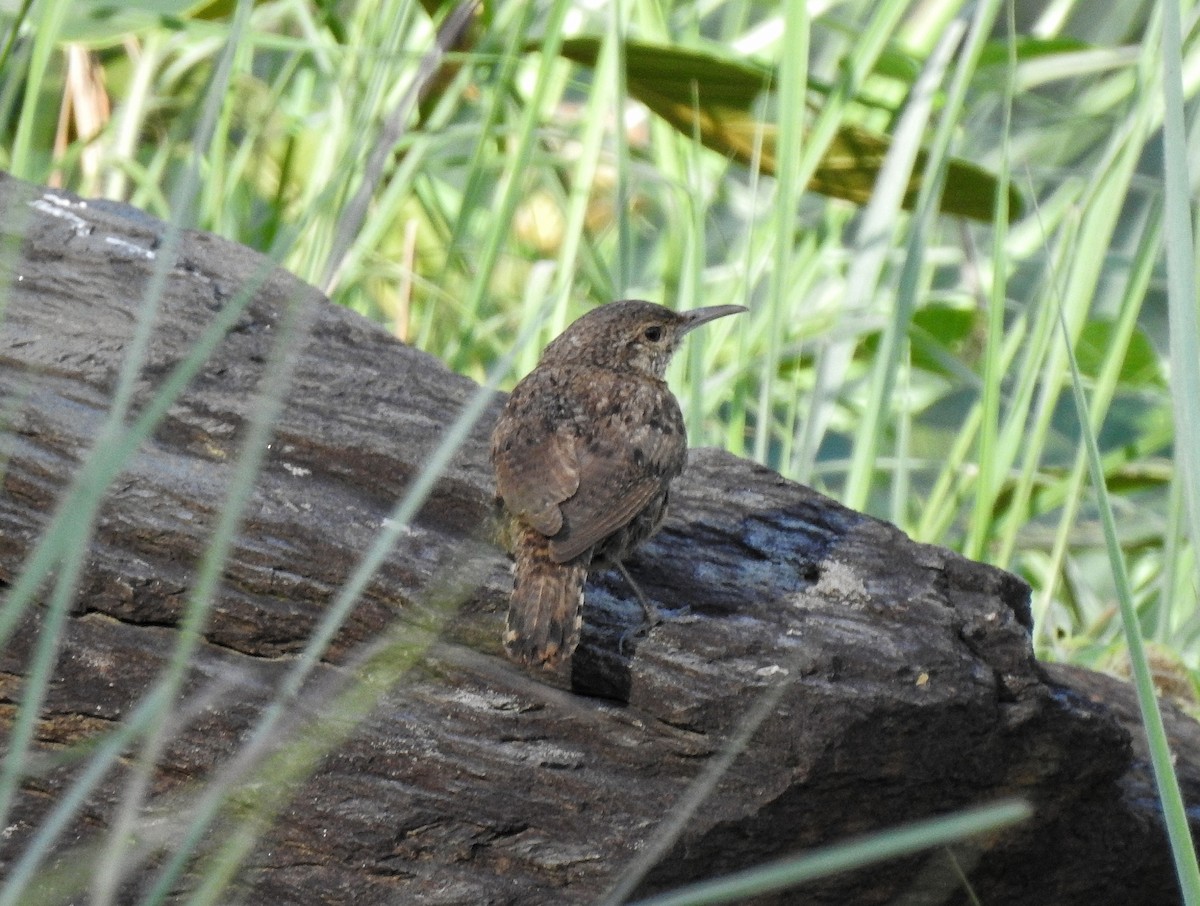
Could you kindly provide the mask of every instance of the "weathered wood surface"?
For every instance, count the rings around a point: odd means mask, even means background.
[[[364,648],[393,627],[427,627],[450,587],[469,587],[433,645],[294,795],[237,876],[246,901],[467,904],[592,903],[620,879],[769,688],[779,697],[750,741],[641,884],[643,894],[905,821],[1021,793],[1036,805],[1036,818],[1014,830],[958,848],[955,856],[983,903],[1170,903],[1177,897],[1161,823],[1127,687],[1082,671],[1042,668],[1030,653],[1028,589],[1016,578],[907,537],[760,467],[716,451],[694,451],[664,530],[629,566],[668,619],[625,651],[615,641],[640,608],[618,579],[603,575],[590,585],[584,641],[571,676],[548,683],[509,666],[498,645],[509,573],[505,557],[478,541],[491,513],[486,441],[495,406],[475,428],[339,631],[273,741],[285,744],[352,674]],[[226,773],[300,649],[396,502],[476,387],[239,247],[207,235],[187,233],[171,268],[136,395],[135,412],[242,287],[263,280],[251,304],[106,496],[37,732],[37,749],[51,751],[113,729],[161,675],[175,641],[185,599],[226,490],[286,306],[298,304],[307,326],[285,405],[153,779],[144,837],[170,842],[203,780]],[[0,179],[7,305],[0,333],[5,465],[0,503],[0,580],[11,583],[99,432],[165,232],[162,224],[123,208],[78,199]],[[968,902],[943,851],[823,881],[769,902],[823,903]],[[6,873],[80,768],[67,763],[28,778],[0,842],[0,876]],[[26,614],[0,654],[0,725],[7,736],[47,609]],[[130,768],[123,764],[102,783],[59,844],[62,854],[80,853],[111,822]],[[1177,715],[1172,719],[1185,790],[1197,796],[1197,725]],[[122,897],[135,902],[165,857],[131,862]],[[230,836],[228,821],[209,833],[214,844]]]

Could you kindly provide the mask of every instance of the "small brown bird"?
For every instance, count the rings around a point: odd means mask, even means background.
[[[629,579],[620,561],[658,529],[667,510],[670,481],[684,469],[687,443],[682,413],[663,377],[670,359],[686,332],[714,319],[746,310],[740,306],[715,306],[679,313],[645,301],[620,301],[599,307],[579,318],[546,347],[536,368],[515,387],[493,431],[491,452],[499,499],[507,516],[506,536],[514,557],[514,584],[503,643],[510,657],[523,664],[555,669],[572,654],[579,640],[583,586],[590,567],[615,566]],[[630,580],[649,616],[651,608]]]

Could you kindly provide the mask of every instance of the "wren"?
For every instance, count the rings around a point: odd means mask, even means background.
[[[688,331],[717,318],[747,310],[740,306],[723,305],[678,312],[644,301],[618,301],[596,308],[579,318],[545,348],[537,366],[514,388],[493,431],[491,455],[508,544],[514,559],[514,583],[503,642],[509,656],[523,665],[556,669],[575,651],[580,635],[584,584],[590,569],[614,567],[630,582],[649,617],[652,609],[622,565],[623,558],[659,529],[667,510],[671,481],[684,470],[688,440],[680,407],[664,379],[669,360]]]

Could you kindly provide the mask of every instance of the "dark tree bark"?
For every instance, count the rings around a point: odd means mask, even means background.
[[[301,326],[285,402],[155,767],[122,898],[132,902],[157,879],[209,785],[272,763],[319,727],[316,770],[286,792],[235,879],[246,902],[591,903],[629,874],[631,862],[655,850],[664,823],[770,694],[763,717],[674,841],[651,864],[637,891],[653,892],[871,831],[1016,794],[1032,802],[1035,816],[1015,828],[954,847],[956,864],[985,904],[1170,903],[1179,898],[1135,708],[1125,684],[1081,670],[1039,666],[1029,644],[1029,590],[1018,578],[907,537],[761,467],[714,450],[693,451],[664,530],[630,562],[631,573],[665,612],[665,622],[631,645],[618,641],[641,610],[618,576],[599,575],[589,584],[583,643],[568,676],[527,675],[503,660],[500,637],[509,578],[506,557],[486,542],[492,504],[486,441],[497,406],[487,409],[332,639],[267,743],[247,752],[254,730],[333,600],[476,387],[243,248],[202,233],[185,233],[166,269],[161,305],[135,387],[133,414],[143,411],[205,332],[249,291],[251,301],[105,494],[36,730],[34,753],[52,754],[115,730],[166,670],[205,548],[223,505],[280,333]],[[0,179],[4,316],[0,336],[3,437],[0,579],[11,587],[90,456],[134,340],[139,305],[172,246],[164,225],[126,207],[89,201]],[[944,849],[823,880],[762,903],[968,903],[967,895]],[[9,872],[83,767],[79,758],[36,760],[0,839],[0,876]],[[49,579],[5,639],[0,657],[0,726],[8,739],[37,644],[53,626]],[[123,760],[97,786],[56,846],[62,867],[85,867],[117,812],[134,767]],[[1167,708],[1182,781],[1193,802],[1197,793],[1197,725]],[[234,803],[208,829],[205,846],[220,846],[250,822]],[[177,894],[199,883],[195,864],[173,885]]]

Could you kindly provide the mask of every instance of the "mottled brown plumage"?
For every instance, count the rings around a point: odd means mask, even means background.
[[[572,654],[579,639],[583,586],[590,567],[617,565],[636,545],[656,532],[666,513],[670,482],[685,466],[687,443],[682,414],[663,377],[672,354],[687,331],[713,319],[745,310],[739,306],[717,306],[678,313],[646,301],[619,301],[597,308],[577,320],[545,349],[536,368],[515,387],[491,436],[498,498],[509,521],[506,534],[514,556],[514,582],[504,642],[508,654],[520,663],[554,669]]]

